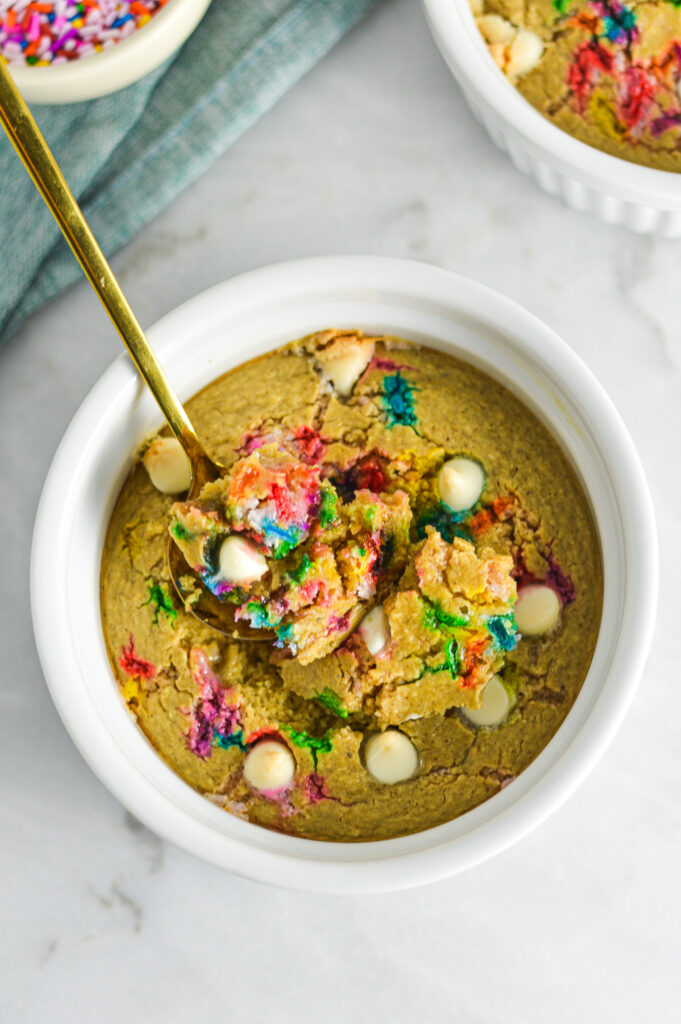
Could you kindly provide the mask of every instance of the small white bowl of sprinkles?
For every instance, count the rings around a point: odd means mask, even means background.
[[[0,59],[8,65],[18,87],[27,101],[33,103],[60,104],[93,99],[124,88],[153,70],[177,50],[198,24],[211,0],[53,0],[0,0]]]

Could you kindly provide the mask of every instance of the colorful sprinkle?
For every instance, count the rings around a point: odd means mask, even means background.
[[[152,605],[154,609],[153,624],[158,625],[159,621],[159,617],[162,613],[173,626],[177,618],[177,611],[174,605],[168,586],[165,582],[158,582],[150,578],[147,583],[148,598],[142,605]]]
[[[337,521],[337,505],[338,497],[333,488],[327,485],[322,485],[320,503],[318,515],[320,525],[324,529],[328,528]]]
[[[416,523],[417,539],[424,539],[426,535],[426,527],[431,526],[450,544],[455,536],[471,541],[471,532],[467,526],[460,525],[469,514],[469,510],[461,514],[452,512],[442,502],[437,505],[426,508],[419,516]]]
[[[389,426],[402,425],[413,427],[417,422],[417,417],[414,410],[413,392],[418,389],[404,378],[399,371],[393,375],[386,375],[383,379],[383,390],[384,396],[383,403],[387,414]]]
[[[549,548],[540,552],[548,567],[546,574],[542,576],[530,571],[526,564],[522,551],[519,549],[514,552],[514,567],[512,575],[519,587],[530,584],[548,584],[554,588],[564,605],[571,605],[576,599],[577,593],[575,585],[571,577],[562,567]]]
[[[302,426],[295,429],[293,436],[295,449],[300,458],[311,464],[315,464],[321,462],[329,442],[321,436],[317,430],[309,426]]]
[[[375,494],[381,494],[388,490],[389,478],[385,466],[385,460],[376,453],[372,452],[360,458],[351,466],[341,471],[334,477],[333,482],[345,503],[350,502],[358,491],[367,490]]]
[[[328,688],[316,695],[316,699],[321,705],[334,714],[342,718],[347,718],[349,713],[343,706],[337,694]]]
[[[143,679],[149,680],[155,677],[157,671],[153,663],[139,656],[135,650],[133,633],[129,635],[129,645],[122,647],[119,659],[119,663],[123,671],[130,676]]]
[[[287,623],[275,627],[276,639],[273,645],[279,649],[287,648],[294,656],[297,652],[297,645],[293,639],[294,628],[293,623]]]
[[[178,521],[175,521],[171,528],[171,532],[175,539],[182,541],[191,539],[193,534],[182,524]]]
[[[325,779],[317,773],[313,772],[306,776],[302,782],[302,791],[306,804],[313,805],[327,799],[334,799],[328,792]]]
[[[427,628],[438,631],[449,630],[468,626],[468,619],[459,616],[451,615],[446,612],[437,604],[423,599],[424,607],[424,623]]]
[[[306,553],[302,557],[300,563],[293,569],[289,570],[288,575],[291,580],[295,583],[300,584],[307,573],[314,563]]]
[[[321,737],[315,737],[304,731],[298,731],[290,726],[283,726],[294,744],[300,748],[309,750],[311,754],[315,768],[317,767],[317,758],[319,753],[329,753],[332,749],[332,742],[327,734]]]
[[[501,616],[495,616],[490,618],[487,623],[487,628],[493,638],[496,645],[502,650],[507,652],[513,650],[516,646],[518,641],[517,632],[517,627],[512,613]]]
[[[594,5],[604,19],[605,33],[610,42],[630,45],[639,35],[639,31],[636,25],[636,13],[615,0],[611,3],[601,2]]]
[[[190,651],[190,667],[194,681],[199,691],[199,697],[188,711],[190,718],[190,727],[185,736],[187,746],[195,755],[204,760],[210,757],[214,744],[226,749],[232,746],[238,746],[242,751],[246,749],[241,728],[241,712],[237,703],[231,703],[235,696],[235,690],[224,686],[212,669],[207,655],[203,649],[196,647]]]

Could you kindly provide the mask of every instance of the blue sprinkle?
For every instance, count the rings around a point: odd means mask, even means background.
[[[486,625],[489,632],[492,636],[496,645],[505,651],[510,651],[514,649],[517,643],[517,627],[513,614],[490,617],[487,621]]]
[[[216,733],[214,735],[214,743],[223,749],[228,749],[235,746],[244,752],[248,749],[243,739],[243,730],[239,730],[232,734],[225,735]]]
[[[400,374],[399,370],[396,374],[384,376],[383,381],[384,398],[383,403],[388,416],[388,426],[399,424],[413,427],[417,422],[417,417],[414,410],[413,392],[417,389]]]

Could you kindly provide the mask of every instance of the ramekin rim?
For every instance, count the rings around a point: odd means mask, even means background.
[[[447,271],[421,264],[378,257],[345,256],[296,261],[256,270],[210,289],[174,310],[153,329],[177,330],[185,319],[197,316],[202,303],[207,309],[216,294],[248,289],[262,292],[282,277],[308,281],[311,276],[351,276],[370,283],[384,277],[397,279],[400,274],[417,277],[451,290],[453,284],[504,312],[504,317],[542,330],[544,340],[555,348],[600,402],[598,418],[614,435],[635,493],[633,510],[643,527],[642,552],[636,569],[643,574],[647,590],[643,604],[648,614],[639,625],[639,645],[628,668],[628,681],[619,691],[616,715],[611,706],[596,716],[594,707],[559,758],[510,807],[478,828],[477,846],[474,826],[470,837],[467,833],[397,857],[388,857],[388,847],[400,840],[387,840],[377,844],[386,854],[371,861],[309,861],[268,850],[264,856],[267,878],[261,866],[251,869],[243,863],[225,865],[223,857],[215,859],[186,838],[186,833],[163,822],[159,807],[139,806],[130,790],[118,791],[117,782],[104,770],[83,741],[59,695],[59,681],[50,663],[51,652],[46,645],[45,616],[49,613],[38,579],[51,537],[44,521],[55,484],[60,484],[60,453],[96,391],[98,400],[110,388],[120,396],[124,368],[129,383],[131,371],[124,356],[118,358],[95,385],[69,426],[50,469],[36,517],[31,569],[31,600],[38,650],[52,697],[66,726],[89,765],[126,806],[162,834],[197,855],[260,881],[320,892],[375,892],[428,883],[478,863],[516,841],[546,818],[576,788],[604,752],[622,720],[637,687],[651,637],[657,588],[657,554],[652,507],[643,471],[624,424],[594,376],[563,340],[524,308],[487,287]],[[253,852],[251,847],[223,834],[221,844]],[[458,844],[459,864],[453,869],[446,851]],[[480,832],[488,837],[486,849],[480,853]],[[508,827],[508,814],[514,814],[515,827]],[[419,878],[412,876],[412,866],[419,864]],[[496,827],[496,842],[488,842]],[[578,757],[574,754],[578,746],[584,748]],[[535,801],[527,799],[534,789]],[[344,844],[331,844],[337,851]],[[440,826],[428,831],[434,836]]]

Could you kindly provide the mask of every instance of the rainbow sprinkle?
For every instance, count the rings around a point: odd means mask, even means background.
[[[98,53],[126,39],[136,30],[146,25],[157,12],[164,7],[168,0],[84,0],[76,3],[63,0],[52,2],[34,2],[30,0],[0,0],[0,58],[12,66],[22,65],[37,66],[56,65]]]

